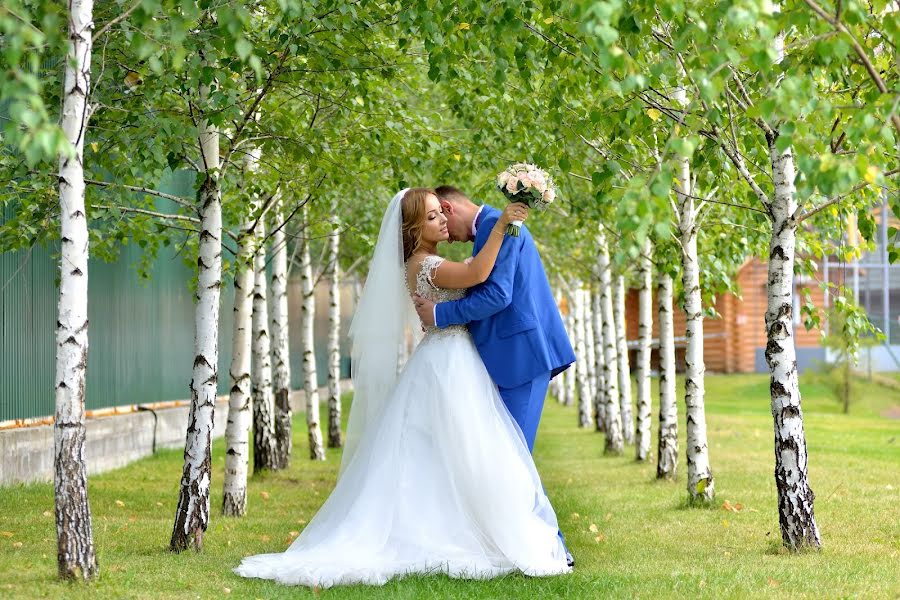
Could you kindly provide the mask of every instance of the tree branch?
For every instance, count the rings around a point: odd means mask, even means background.
[[[100,187],[111,187],[124,189],[135,192],[155,196],[173,201],[184,207],[196,210],[195,202],[185,198],[143,187],[126,185],[122,184],[85,179],[84,183]]]
[[[820,212],[838,203],[845,198],[871,185],[869,182],[863,182],[853,187],[849,191],[829,199],[819,206],[799,216],[800,208],[799,206],[794,216],[798,223],[802,222],[814,216]],[[900,168],[884,172],[883,177],[888,178],[894,176],[900,173]]]

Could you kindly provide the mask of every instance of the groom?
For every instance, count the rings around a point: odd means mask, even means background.
[[[460,324],[467,325],[477,349],[505,404],[524,435],[529,451],[533,451],[535,438],[550,379],[563,371],[576,360],[537,249],[527,228],[522,227],[520,237],[507,237],[504,241],[494,268],[486,282],[470,289],[465,299],[436,304],[418,295],[415,300],[416,309],[423,323],[440,327]],[[501,212],[491,207],[476,205],[456,187],[440,186],[435,190],[446,217],[450,242],[474,241],[473,256],[481,250]]]

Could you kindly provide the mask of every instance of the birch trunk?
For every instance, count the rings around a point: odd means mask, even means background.
[[[630,369],[626,333],[625,295],[626,289],[624,276],[618,275],[615,282],[615,292],[614,313],[616,336],[617,364],[619,388],[621,420],[623,424],[623,436],[625,444],[634,444],[635,432],[632,404],[632,395]]]
[[[697,220],[698,210],[695,204],[690,185],[690,167],[688,158],[678,160],[678,182],[675,186],[679,217],[678,229],[682,254],[682,280],[684,292],[684,310],[686,322],[685,385],[687,483],[688,499],[691,504],[702,504],[711,502],[715,495],[713,475],[710,468],[705,413],[705,377],[703,323],[702,304],[697,247],[698,224]],[[682,88],[676,94],[676,99],[685,92]],[[686,98],[681,102],[686,105]]]
[[[590,425],[591,419],[591,397],[588,379],[586,333],[585,320],[585,292],[582,282],[579,281],[574,291],[575,319],[574,323],[575,327],[576,375],[579,405],[579,427],[586,427]]]
[[[269,328],[267,276],[266,272],[267,254],[263,241],[266,237],[266,224],[261,218],[256,227],[256,234],[259,241],[254,253],[254,281],[252,327],[252,350],[253,366],[251,374],[251,384],[253,403],[254,441],[254,472],[278,469],[274,398],[272,382],[271,343]]]
[[[595,395],[593,400],[594,404],[595,430],[599,432],[605,432],[606,422],[606,391],[604,375],[605,365],[605,360],[603,348],[603,325],[601,295],[599,291],[600,282],[599,274],[596,279],[598,289],[593,298],[594,339],[593,343],[598,350],[595,353],[595,369],[597,380]]]
[[[613,314],[612,277],[608,246],[605,233],[601,227],[597,236],[598,252],[598,270],[600,277],[601,312],[604,365],[603,375],[605,408],[604,412],[606,441],[605,454],[621,454],[624,449],[619,399],[616,336]]]
[[[669,274],[661,274],[659,280],[657,296],[659,316],[659,389],[660,397],[657,478],[674,480],[677,472],[678,446],[678,429],[676,394],[673,307],[673,281]]]
[[[584,318],[586,355],[588,386],[588,403],[589,425],[593,418],[593,405],[597,390],[596,353],[602,350],[595,343],[594,323],[593,306],[593,298],[596,294],[592,292],[588,287],[584,291],[584,309],[585,313]]]
[[[185,445],[183,473],[170,549],[179,553],[190,545],[201,551],[203,535],[208,525],[210,505],[211,461],[211,444],[217,388],[219,309],[221,281],[221,247],[222,223],[221,190],[219,176],[219,133],[215,126],[203,119],[200,124],[198,133],[204,168],[206,175],[199,191],[200,207],[200,228],[198,256],[197,302],[195,308],[195,337],[193,370],[191,384],[191,404]],[[203,86],[200,93],[202,105],[206,106],[209,89]]]
[[[273,255],[272,268],[272,336],[273,344],[272,353],[273,361],[274,413],[276,454],[275,459],[277,467],[282,469],[288,467],[292,451],[292,414],[290,402],[291,380],[289,338],[288,297],[287,293],[288,283],[288,271],[287,240],[282,226],[272,236]],[[283,204],[279,193],[274,206],[276,221],[280,224],[284,222]]]
[[[309,452],[311,460],[325,460],[325,455],[320,424],[318,381],[314,348],[314,332],[315,300],[312,264],[309,243],[309,230],[308,207],[302,207],[304,230],[304,236],[301,242],[300,256],[302,300],[301,331],[303,358],[304,387],[306,402],[306,414],[308,429]]]
[[[637,400],[636,459],[644,462],[649,456],[651,444],[651,420],[652,408],[650,383],[652,332],[652,264],[651,259],[652,245],[648,238],[643,245],[639,265],[639,311],[637,365]]]
[[[574,406],[576,401],[577,391],[577,376],[578,371],[577,364],[578,364],[576,355],[576,361],[570,368],[565,371],[565,406]],[[567,323],[570,337],[573,343],[573,347],[577,348],[577,328],[575,322],[575,299],[572,293]]]
[[[559,404],[565,404],[565,371],[551,380],[551,392]],[[563,312],[562,308],[563,304],[563,295],[561,291],[557,289],[555,296],[558,310],[564,324],[566,321],[566,316]]]
[[[803,423],[793,328],[793,281],[797,224],[794,215],[797,208],[794,185],[795,174],[791,147],[779,152],[774,137],[768,141],[775,189],[774,197],[769,208],[773,220],[768,269],[766,325],[767,336],[766,359],[771,374],[770,385],[771,406],[774,422],[775,450],[775,476],[778,498],[780,526],[784,545],[792,549],[807,547],[819,548],[821,544],[819,531],[814,515],[814,495],[808,480],[808,457]]]
[[[249,452],[249,434],[252,420],[251,401],[252,308],[254,279],[253,254],[255,240],[251,230],[252,223],[246,222],[241,228],[234,284],[232,359],[230,370],[231,386],[229,398],[229,412],[225,435],[226,444],[223,501],[223,515],[239,517],[246,513]]]
[[[339,261],[341,240],[339,231],[335,230],[330,237],[329,266],[328,278],[329,282],[329,324],[328,347],[328,405],[329,409],[328,428],[328,448],[342,448],[341,417],[340,360],[340,300],[341,270]]]
[[[91,109],[89,104],[93,23],[92,18],[93,2],[89,0],[70,0],[68,16],[68,44],[61,126],[74,156],[59,155],[59,180],[61,237],[60,286],[58,306],[54,435],[54,487],[58,574],[60,578],[90,580],[100,574],[93,539],[92,519],[88,496],[84,414],[85,390],[88,348],[88,257],[89,247],[83,166],[83,145]]]

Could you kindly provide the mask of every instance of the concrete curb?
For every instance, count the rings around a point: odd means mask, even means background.
[[[153,448],[184,448],[189,405],[149,411],[142,411],[91,418],[86,421],[86,458],[90,475],[122,467],[139,459],[153,454]],[[54,474],[53,455],[54,441],[52,424],[0,430],[0,487],[40,481],[52,481]],[[213,438],[219,438],[224,435],[228,414],[227,395],[217,401],[215,412]],[[292,409],[296,412],[305,411],[305,396],[302,390],[293,392],[291,398]],[[349,381],[343,381],[341,388],[345,392],[352,387]],[[323,401],[327,398],[327,390],[323,387],[318,393]]]

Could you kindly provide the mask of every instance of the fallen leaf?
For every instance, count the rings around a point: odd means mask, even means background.
[[[778,587],[780,586],[780,582],[771,578],[767,578],[767,584],[771,587]]]
[[[606,536],[602,534],[598,534],[600,535],[595,536],[595,542],[599,543],[604,541],[606,540]]]
[[[308,522],[304,519],[299,519],[298,518],[297,523],[302,525],[307,523]]]
[[[612,517],[612,513],[607,513],[604,518],[605,521],[610,521]]]
[[[574,511],[571,515],[571,518],[574,520],[578,520],[580,517],[579,513],[575,512]]]
[[[895,488],[890,484],[889,484],[885,486],[886,491],[887,490],[892,490]]]
[[[290,531],[289,534],[290,537],[293,538],[297,537],[299,534],[299,532],[297,531]]]
[[[592,533],[597,533],[599,530],[597,525],[593,523],[591,523],[589,527],[589,531]]]
[[[760,512],[756,509],[751,508],[747,510],[752,513],[757,513]]]
[[[5,531],[0,531],[0,536],[7,537],[5,538],[10,538],[14,536],[15,535],[13,532]]]
[[[703,588],[706,586],[706,582],[705,580],[701,580],[699,583],[699,587],[702,588]]]
[[[162,507],[164,505],[160,502],[156,502],[156,506],[158,507]]]
[[[269,535],[262,535],[261,537],[260,535],[260,540],[265,543],[271,542],[270,541],[271,539]]]
[[[722,523],[723,527],[729,527],[729,521],[724,519],[723,518]]]
[[[736,510],[736,512],[742,511],[744,507],[743,506],[741,503],[737,503],[733,506]]]
[[[123,501],[119,500],[115,500],[115,505],[119,507],[124,507],[125,505],[125,503]]]
[[[225,594],[229,594],[231,593],[231,589],[227,587],[225,587],[224,586],[223,591]]]
[[[263,491],[259,493],[261,494],[260,495],[263,500],[269,500],[270,496],[269,492]]]
[[[13,542],[12,545],[15,548],[22,548],[23,546],[23,542],[17,541],[18,542]]]
[[[45,511],[41,514],[45,517],[49,517],[53,516],[53,514],[52,512],[48,510],[49,511]]]

